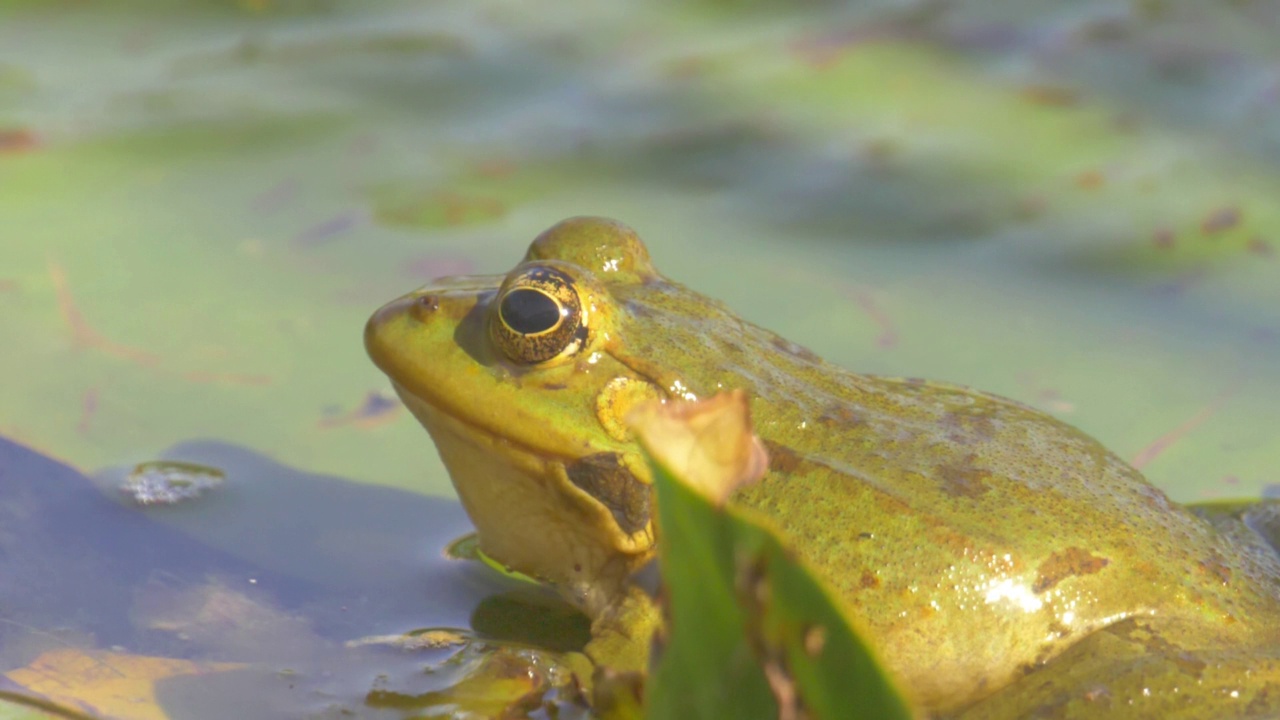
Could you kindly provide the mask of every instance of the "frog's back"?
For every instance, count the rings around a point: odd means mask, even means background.
[[[771,455],[770,471],[763,481],[742,491],[736,500],[774,518],[803,557],[821,571],[860,622],[892,656],[891,663],[937,707],[958,707],[1054,655],[1089,633],[1129,618],[1195,617],[1204,639],[1255,638],[1253,626],[1280,627],[1276,590],[1280,585],[1280,566],[1272,553],[1240,552],[1213,529],[1145,481],[1137,471],[1087,435],[1033,408],[982,392],[925,381],[859,376],[825,362],[810,352],[711,303],[695,320],[680,312],[687,290],[675,284],[655,283],[645,287],[644,320],[663,329],[630,338],[635,358],[682,356],[679,375],[653,378],[667,388],[676,383],[703,393],[738,387],[753,394],[753,420]]]
[[[761,389],[760,411],[775,434],[768,441],[773,473],[742,494],[741,501],[777,519],[801,554],[815,564],[929,703],[941,708],[960,706],[1046,662],[1092,633],[1120,622],[1141,623],[1141,632],[1155,638],[1148,652],[1277,643],[1279,567],[1269,548],[1226,541],[1217,530],[1167,498],[1124,461],[1081,432],[1029,407],[975,391],[912,381],[851,376],[828,365],[834,381],[818,382],[806,403],[796,403],[798,387],[779,397]]]

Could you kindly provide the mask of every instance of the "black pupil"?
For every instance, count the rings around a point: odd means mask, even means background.
[[[541,292],[529,289],[516,289],[506,294],[501,303],[500,310],[504,323],[514,331],[523,334],[535,334],[547,331],[556,326],[560,319],[560,307],[553,299]]]

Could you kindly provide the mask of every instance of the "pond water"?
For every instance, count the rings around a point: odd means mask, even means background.
[[[639,229],[660,270],[842,365],[860,371],[962,382],[1032,403],[1098,436],[1179,501],[1260,496],[1280,482],[1280,80],[1279,11],[1273,3],[975,3],[655,3],[614,7],[572,2],[548,8],[484,0],[427,3],[278,0],[84,3],[0,0],[0,356],[1,518],[3,668],[11,674],[59,647],[137,657],[255,663],[229,680],[158,683],[161,707],[224,711],[211,694],[290,716],[359,704],[381,677],[407,677],[456,650],[401,655],[378,646],[346,649],[347,640],[440,626],[501,638],[492,625],[548,600],[441,553],[468,525],[428,440],[363,354],[361,327],[376,306],[438,275],[509,270],[534,234],[569,214],[614,215]],[[130,508],[114,489],[133,465],[162,458],[209,464],[227,471],[226,487],[178,508]],[[259,637],[191,615],[227,602]],[[577,638],[581,622],[563,613],[553,637]]]

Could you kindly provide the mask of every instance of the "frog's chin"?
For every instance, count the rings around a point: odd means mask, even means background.
[[[396,389],[408,408],[430,433],[461,501],[476,529],[482,551],[499,563],[530,576],[566,588],[581,588],[612,582],[647,561],[654,549],[651,528],[628,535],[619,533],[607,508],[567,480],[564,459],[547,456],[485,431],[430,404],[396,384]]]

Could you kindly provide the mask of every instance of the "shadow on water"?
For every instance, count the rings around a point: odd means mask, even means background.
[[[155,684],[161,706],[184,717],[287,717],[359,706],[376,682],[433,687],[449,682],[446,674],[429,682],[423,666],[448,660],[458,647],[408,652],[376,643],[349,645],[350,641],[429,628],[456,628],[467,638],[557,651],[579,649],[586,638],[585,620],[542,589],[502,577],[477,564],[446,559],[444,546],[471,528],[458,502],[300,472],[244,449],[214,442],[182,443],[163,457],[213,466],[226,472],[226,484],[204,497],[176,506],[139,508],[112,496],[128,470],[108,470],[90,480],[71,467],[0,438],[0,660],[4,671],[22,667],[48,651],[109,649],[122,655],[244,663],[243,669],[215,674],[175,676]]]

